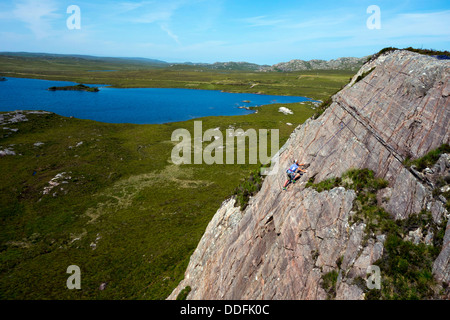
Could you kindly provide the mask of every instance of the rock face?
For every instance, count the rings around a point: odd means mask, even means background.
[[[306,181],[314,176],[316,182],[333,177],[338,177],[351,168],[369,168],[379,177],[388,181],[389,185],[379,197],[384,208],[394,219],[403,219],[424,209],[431,211],[434,220],[439,223],[448,214],[442,202],[432,196],[430,182],[401,163],[407,158],[415,159],[449,141],[450,119],[449,97],[450,89],[450,62],[401,50],[384,55],[362,67],[351,83],[333,97],[333,104],[316,120],[310,119],[296,129],[280,152],[280,169],[276,174],[267,176],[259,193],[251,199],[247,208],[242,212],[234,206],[234,199],[225,201],[212,220],[191,259],[183,280],[168,298],[175,299],[179,292],[188,285],[192,289],[187,299],[327,299],[327,294],[321,285],[323,275],[337,268],[346,272],[338,274],[336,289],[336,299],[364,299],[362,287],[347,279],[366,278],[367,268],[382,256],[385,236],[365,238],[365,223],[349,224],[356,193],[341,187],[319,193],[311,188],[305,188]],[[432,267],[436,279],[448,283],[450,279],[450,228],[447,224],[442,251]],[[281,191],[286,178],[285,169],[293,159],[310,164],[307,174],[287,191]],[[357,77],[366,73],[363,79]]]

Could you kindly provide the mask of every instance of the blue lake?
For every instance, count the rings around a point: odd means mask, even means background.
[[[291,103],[313,100],[303,97],[266,95],[235,93],[227,93],[218,91],[187,89],[133,88],[130,89],[112,88],[103,85],[88,85],[100,87],[98,92],[62,91],[48,91],[48,87],[74,85],[78,83],[62,81],[54,81],[18,78],[7,78],[7,81],[0,81],[0,111],[29,110],[41,110],[50,111],[63,116],[71,116],[82,119],[88,119],[103,122],[114,123],[155,124],[182,121],[205,116],[222,116],[241,115],[253,113],[253,111],[238,108],[244,106],[257,106],[275,103]]]

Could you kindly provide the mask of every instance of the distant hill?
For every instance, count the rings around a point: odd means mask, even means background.
[[[259,71],[271,66],[265,65],[260,65],[252,63],[244,62],[216,62],[212,64],[200,64],[203,66],[210,69],[217,70],[229,70],[248,71]]]
[[[134,64],[156,66],[166,66],[169,64],[164,61],[153,59],[134,57],[102,57],[86,55],[68,54],[62,54],[40,53],[18,52],[0,52],[0,55],[21,58],[32,58],[44,60],[59,60],[63,59],[65,60],[69,59],[75,61],[83,61],[102,62],[107,63]]]
[[[311,60],[307,61],[295,59],[288,62],[282,62],[271,66],[269,65],[261,65],[245,62],[217,62],[212,64],[202,63],[188,63],[174,64],[179,66],[183,65],[196,66],[214,70],[231,70],[244,71],[289,72],[311,70],[347,70],[356,71],[366,62],[368,57],[357,58],[351,57],[344,57],[333,60],[326,61],[324,60]]]
[[[292,60],[288,62],[284,62],[276,64],[264,70],[266,71],[273,71],[290,72],[294,71],[315,70],[352,70],[356,71],[367,61],[367,57],[358,58],[350,57],[344,57],[333,60],[326,61],[324,60],[318,60],[316,59],[307,61],[301,60]]]
[[[288,72],[310,70],[350,70],[354,71],[358,70],[367,59],[367,57],[359,58],[346,57],[328,61],[322,60],[311,60],[307,61],[295,59],[288,62],[283,62],[273,65],[262,65],[246,62],[226,62],[204,63],[194,63],[190,62],[178,63],[171,63],[164,61],[154,59],[135,57],[102,57],[86,55],[66,54],[35,53],[23,52],[0,52],[0,56],[8,56],[23,59],[35,59],[47,61],[59,61],[70,62],[71,59],[74,63],[85,62],[116,64],[124,64],[130,66],[161,67],[199,67],[211,70],[244,71],[256,72],[260,71],[271,72],[269,71],[284,72]]]
[[[174,63],[170,64],[170,67],[183,69],[194,68],[196,69],[199,68],[206,70],[212,70],[235,71],[243,71],[254,72],[263,71],[266,69],[272,67],[269,65],[260,65],[252,63],[246,62],[233,62],[228,62],[203,63],[184,62],[182,63]]]

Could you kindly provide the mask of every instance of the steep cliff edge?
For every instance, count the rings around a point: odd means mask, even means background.
[[[406,51],[398,50],[381,56],[363,66],[347,86],[333,97],[333,102],[317,120],[310,119],[295,130],[281,152],[279,173],[266,177],[260,191],[242,213],[232,199],[225,201],[208,226],[190,261],[184,278],[168,298],[174,300],[184,287],[192,287],[187,299],[326,299],[330,297],[324,285],[324,276],[336,271],[334,299],[364,299],[365,291],[359,280],[367,279],[367,267],[384,256],[386,235],[381,232],[370,232],[366,220],[354,220],[358,191],[340,186],[321,192],[306,186],[309,179],[316,183],[334,177],[340,177],[351,168],[366,168],[372,170],[376,177],[388,181],[388,186],[377,192],[378,204],[395,220],[402,221],[425,210],[431,214],[433,223],[439,225],[446,221],[448,214],[443,200],[433,195],[433,181],[404,163],[408,159],[417,159],[443,144],[448,144],[450,137],[449,79],[450,62]],[[450,281],[450,225],[447,223],[441,250],[433,265],[433,277],[445,287]],[[285,169],[294,158],[309,164],[308,173],[287,191],[281,191],[285,178]],[[449,174],[450,165],[449,157],[440,158],[441,173]]]

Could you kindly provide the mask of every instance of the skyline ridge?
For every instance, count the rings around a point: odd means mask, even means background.
[[[88,58],[98,60],[106,59],[146,61],[170,65],[176,64],[177,65],[208,65],[232,63],[239,64],[249,64],[263,67],[264,66],[272,67],[279,64],[292,62],[293,61],[302,61],[306,62],[317,61],[322,61],[326,62],[335,61],[343,59],[363,59],[372,55],[360,57],[348,56],[325,60],[326,59],[317,59],[315,58],[307,60],[298,58],[294,58],[284,61],[280,61],[274,64],[260,64],[249,61],[237,61],[233,60],[227,61],[216,61],[211,63],[199,61],[195,61],[175,62],[139,56],[106,56],[98,55],[80,54],[72,53],[66,54],[47,52],[39,52],[19,51],[15,52],[11,51],[0,51],[0,55],[24,56],[47,57],[53,56],[58,57]]]

